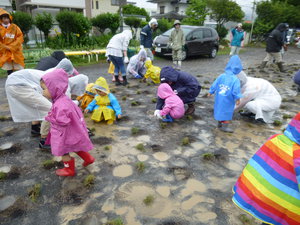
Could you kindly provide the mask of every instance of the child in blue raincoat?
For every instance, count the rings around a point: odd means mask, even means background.
[[[240,90],[240,81],[236,75],[240,73],[242,69],[241,61],[238,55],[233,55],[230,59],[225,69],[225,73],[221,74],[214,82],[210,88],[208,96],[215,94],[214,113],[214,117],[218,122],[218,128],[225,132],[234,132],[229,126],[229,122],[232,120],[235,104],[239,106],[240,100],[242,96]]]

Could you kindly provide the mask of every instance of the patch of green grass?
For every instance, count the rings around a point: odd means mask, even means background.
[[[95,132],[97,130],[95,129],[97,128],[94,127],[90,128],[91,133],[92,132]]]
[[[148,83],[145,85],[150,86],[152,85],[151,82],[146,82]]]
[[[124,101],[128,98],[125,96],[123,96],[122,99]]]
[[[50,169],[55,167],[56,163],[54,160],[50,159],[51,160],[47,160],[43,161],[42,166],[46,169]]]
[[[121,218],[116,218],[118,219],[114,219],[109,221],[104,224],[106,225],[124,225],[124,224]]]
[[[2,69],[0,69],[0,78],[5,78],[9,75],[7,75],[7,71]]]
[[[167,127],[167,124],[162,122],[161,121],[160,126],[163,130],[164,129]]]
[[[0,121],[6,121],[11,120],[11,117],[7,116],[0,116]]]
[[[116,93],[116,90],[115,89],[111,89],[110,92],[112,93]]]
[[[88,118],[90,116],[88,114],[84,114],[84,118]]]
[[[28,190],[28,195],[31,200],[31,201],[36,202],[38,197],[40,196],[41,190],[41,184],[35,184],[34,186],[29,189]]]
[[[201,155],[203,156],[202,157],[203,159],[208,161],[213,160],[215,159],[215,155],[212,153],[205,153]]]
[[[108,151],[111,150],[111,146],[106,146],[105,145],[104,150]]]
[[[144,147],[143,143],[140,143],[136,145],[136,149],[140,151],[145,151],[145,147]]]
[[[238,218],[242,223],[244,225],[252,225],[253,224],[251,220],[244,214],[242,214],[238,216]]]
[[[84,186],[88,188],[92,187],[95,183],[95,176],[91,174],[87,175],[89,176],[86,176],[83,182]]]
[[[285,105],[282,105],[281,104],[280,109],[286,109],[289,108]]]
[[[198,74],[200,75],[195,75],[198,77],[202,77],[202,75]]]
[[[151,102],[153,103],[157,103],[157,98],[152,98]]]
[[[282,101],[283,102],[288,102],[288,99],[287,98],[283,98]]]
[[[146,196],[146,197],[143,201],[143,203],[147,206],[149,206],[153,204],[154,200],[154,196],[150,195]]]
[[[137,171],[141,173],[144,172],[144,171],[146,167],[144,162],[137,162],[135,166]]]
[[[3,172],[0,172],[0,181],[5,180],[7,178],[7,174]]]
[[[210,84],[210,82],[206,80],[205,79],[204,84]]]
[[[201,86],[201,89],[209,89],[209,87],[205,86]]]
[[[141,94],[141,91],[139,89],[137,92],[136,90],[136,94]]]
[[[187,118],[187,120],[192,121],[193,120],[193,116],[192,115],[188,115]]]
[[[184,137],[181,142],[182,145],[185,146],[189,145],[190,143],[190,141],[189,137]]]
[[[131,130],[131,134],[133,135],[137,135],[139,133],[140,129],[137,127],[132,127]]]
[[[132,101],[131,104],[131,106],[139,106],[140,104],[140,102],[136,101]]]
[[[293,116],[286,114],[285,114],[281,117],[284,119],[289,119],[293,117]]]
[[[282,125],[282,121],[276,120],[274,120],[273,125],[276,126],[281,126]]]

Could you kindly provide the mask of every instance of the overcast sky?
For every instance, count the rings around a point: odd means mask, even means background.
[[[242,8],[246,15],[246,19],[249,20],[251,19],[251,17],[253,2],[255,0],[235,0]],[[146,1],[148,0],[127,0],[129,1],[138,3],[136,5],[136,6],[141,7],[147,8],[151,8],[156,9],[156,4],[150,3]],[[260,1],[262,0],[256,0],[256,2]]]

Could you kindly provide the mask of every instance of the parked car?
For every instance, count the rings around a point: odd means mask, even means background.
[[[294,39],[296,35],[296,30],[292,29],[289,29],[287,32],[286,38],[287,40],[287,44],[292,44],[294,41]]]
[[[199,55],[207,55],[211,58],[215,58],[219,49],[219,38],[218,34],[216,30],[210,27],[198,26],[194,26],[182,25],[181,28],[182,29],[186,39],[185,51],[183,51],[183,60],[190,56]],[[158,36],[154,40],[155,54],[159,55],[168,56],[172,56],[172,49],[168,47],[169,36],[174,28],[173,28]]]

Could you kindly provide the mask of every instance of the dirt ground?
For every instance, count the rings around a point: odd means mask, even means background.
[[[89,76],[90,82],[94,82],[99,76],[104,76],[111,83],[110,87],[122,106],[123,118],[112,125],[91,122],[90,115],[86,118],[87,125],[96,133],[92,140],[95,148],[91,153],[96,159],[95,163],[86,168],[82,168],[82,160],[76,156],[77,175],[69,179],[55,176],[55,169],[61,165],[50,153],[38,148],[38,138],[30,136],[30,125],[26,123],[12,123],[4,89],[5,79],[0,79],[0,164],[0,224],[11,224],[33,225],[37,224],[50,225],[62,224],[75,225],[121,224],[134,225],[238,225],[242,224],[255,225],[260,223],[235,206],[231,200],[233,186],[249,158],[254,154],[267,138],[276,133],[281,133],[291,117],[299,111],[300,99],[292,79],[296,71],[300,69],[300,49],[290,48],[284,57],[288,69],[288,73],[280,73],[274,64],[269,65],[266,73],[259,73],[257,67],[265,56],[264,48],[249,48],[240,56],[247,75],[264,78],[272,82],[282,96],[283,101],[280,109],[273,118],[283,123],[276,126],[272,124],[257,124],[253,121],[241,118],[237,112],[232,123],[236,132],[229,134],[218,131],[213,116],[213,98],[205,98],[209,87],[217,76],[223,72],[229,56],[224,55],[211,59],[204,57],[195,57],[183,62],[182,70],[189,72],[197,78],[202,86],[201,92],[197,99],[195,115],[186,117],[171,124],[162,123],[153,117],[157,86],[150,83],[141,83],[137,80],[129,79],[130,85],[126,87],[115,87],[107,73],[108,64],[103,62],[95,65],[77,68],[79,72]],[[161,67],[171,65],[170,59],[156,59],[153,64]],[[47,160],[54,160],[45,165]]]

